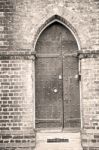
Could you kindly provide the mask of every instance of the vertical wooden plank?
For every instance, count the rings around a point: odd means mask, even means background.
[[[80,101],[79,88],[78,71],[78,59],[75,57],[64,57],[63,62],[63,78],[64,86],[63,84],[64,92],[64,127],[66,127],[75,128],[80,127]]]

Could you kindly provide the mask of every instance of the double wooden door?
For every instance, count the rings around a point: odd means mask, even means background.
[[[36,47],[35,77],[36,81],[35,88],[36,88],[35,92],[36,92],[35,100],[36,114],[36,118],[35,120],[36,124],[36,128],[68,128],[75,128],[80,127],[80,105],[79,90],[78,69],[78,59],[76,56],[78,47],[74,37],[69,30],[59,23],[53,23],[43,31],[43,32],[39,38]]]

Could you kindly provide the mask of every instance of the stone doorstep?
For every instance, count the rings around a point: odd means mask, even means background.
[[[35,150],[82,150],[81,143],[80,133],[37,133],[36,136],[36,146]],[[46,142],[49,140],[50,140],[50,142]],[[68,140],[66,141],[64,141],[64,140]],[[63,141],[62,143],[62,139]]]

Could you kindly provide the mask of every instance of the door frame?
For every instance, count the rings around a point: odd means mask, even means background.
[[[40,33],[36,32],[38,33],[34,42],[34,50],[33,54],[35,57],[36,59],[36,54],[35,47],[36,49],[36,44],[40,36],[45,29],[52,24],[56,22],[60,23],[61,24],[66,28],[68,28],[70,32],[71,32],[75,39],[77,43],[78,49],[76,55],[81,49],[80,43],[78,38],[70,27],[62,21],[58,19],[54,18],[56,19],[54,19],[48,23],[46,25],[46,23],[42,26],[44,26],[41,31],[38,32]],[[34,109],[33,114],[33,126],[36,131],[35,124],[35,100],[36,102],[35,95],[35,58],[33,61],[33,111]],[[79,92],[80,96],[80,113],[81,127],[80,129],[82,129],[83,125],[83,122],[82,117],[83,119],[82,114],[82,108],[83,104],[82,106],[82,101],[81,86],[81,80],[79,80],[79,90],[80,94]],[[79,57],[78,58],[78,70],[80,76],[81,74],[81,63]]]

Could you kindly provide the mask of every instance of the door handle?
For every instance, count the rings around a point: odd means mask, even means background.
[[[59,79],[61,80],[62,79],[62,75],[59,75]]]
[[[58,90],[56,88],[53,90],[55,94],[56,92],[57,94]]]

